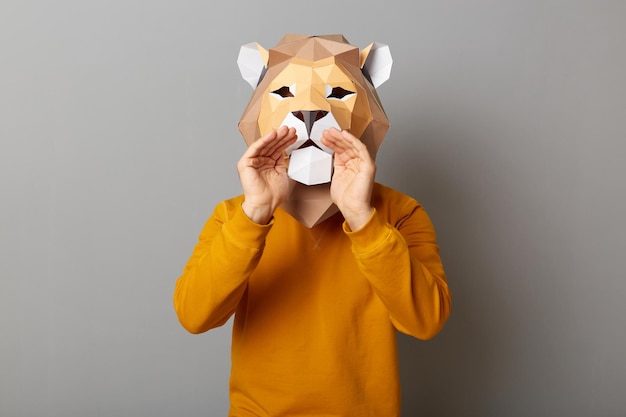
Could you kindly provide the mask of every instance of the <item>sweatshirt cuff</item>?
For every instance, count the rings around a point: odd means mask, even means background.
[[[374,209],[372,215],[363,227],[356,231],[352,231],[345,220],[342,226],[344,231],[351,241],[352,245],[352,249],[355,254],[365,255],[376,250],[379,247],[387,240],[392,232],[391,227],[382,221],[377,213],[376,209]]]
[[[267,235],[271,229],[274,223],[274,217],[271,218],[268,224],[262,225],[254,222],[244,213],[242,207],[239,205],[228,222],[224,223],[223,230],[225,235],[231,243],[238,247],[252,249],[262,249]]]

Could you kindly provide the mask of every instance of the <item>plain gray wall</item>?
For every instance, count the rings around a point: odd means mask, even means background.
[[[442,333],[428,343],[399,336],[405,416],[626,416],[626,227],[626,1],[408,1],[226,2],[143,0],[105,1],[1,1],[0,9],[0,416],[224,416],[227,410],[230,325],[199,336],[188,335],[177,322],[171,300],[175,282],[193,248],[202,225],[216,203],[241,191],[234,166],[245,146],[235,126],[252,90],[239,76],[236,59],[240,45],[254,40],[270,48],[287,32],[312,34],[341,33],[359,47],[374,41],[390,44],[394,60],[392,77],[379,91],[392,125],[378,156],[378,179],[419,199],[435,223],[453,297],[452,316]]]

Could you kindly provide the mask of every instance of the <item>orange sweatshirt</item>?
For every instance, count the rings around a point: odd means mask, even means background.
[[[258,225],[249,220],[241,208],[242,196],[218,204],[205,226],[193,253],[176,285],[174,303],[179,320],[189,332],[200,333],[223,324],[234,314],[231,354],[230,413],[231,417],[359,416],[391,417],[400,415],[400,393],[395,329],[422,339],[431,338],[440,331],[450,312],[450,297],[432,223],[423,208],[414,199],[376,183],[372,201],[375,211],[367,224],[358,231],[351,231],[339,213],[310,230],[279,208],[268,225]]]

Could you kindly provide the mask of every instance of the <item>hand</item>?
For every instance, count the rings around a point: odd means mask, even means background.
[[[244,200],[242,207],[245,214],[253,221],[260,224],[267,224],[276,209],[287,197],[289,190],[289,183],[283,152],[287,147],[295,142],[297,136],[294,128],[283,127],[273,131],[251,144],[238,162],[237,167],[244,194]]]
[[[341,131],[333,128],[323,131],[322,138],[322,143],[334,151],[334,172],[332,177],[330,191],[332,200],[337,206],[353,231],[360,229],[369,219],[372,213],[371,198],[376,170],[376,166],[365,145],[357,138],[345,130]]]

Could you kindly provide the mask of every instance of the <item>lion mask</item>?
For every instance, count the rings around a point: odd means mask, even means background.
[[[330,182],[332,174],[332,151],[321,143],[322,131],[331,127],[348,130],[365,144],[373,159],[389,127],[389,122],[375,89],[389,79],[392,61],[388,46],[374,42],[360,51],[341,35],[308,36],[288,34],[274,47],[268,51],[256,43],[242,45],[237,62],[242,76],[255,90],[239,122],[239,130],[248,145],[271,131],[284,125],[296,128],[298,140],[285,151],[291,187],[289,198],[281,207],[309,229],[327,219],[338,211],[330,198]]]

